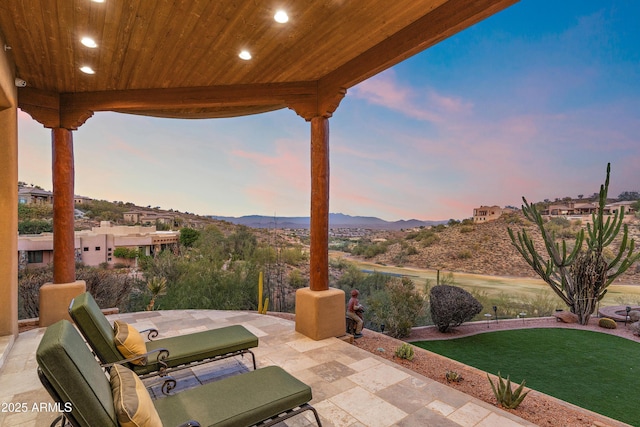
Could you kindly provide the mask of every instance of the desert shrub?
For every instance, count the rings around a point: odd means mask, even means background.
[[[460,229],[460,233],[469,233],[475,231],[475,227],[473,226],[462,226]]]
[[[423,313],[425,305],[424,299],[415,288],[415,284],[408,278],[393,278],[387,280],[386,284],[383,289],[373,293],[368,300],[369,308],[376,323],[385,325],[385,329],[389,335],[395,338],[400,338],[408,336],[412,327],[416,324],[417,320]]]
[[[406,250],[406,254],[409,255],[414,255],[418,254],[418,250],[413,246],[409,246]]]
[[[434,233],[432,233],[421,240],[421,244],[425,247],[428,247],[433,245],[439,242],[440,239],[438,235]]]
[[[395,356],[399,358],[409,360],[409,361],[413,360],[414,356],[414,350],[412,345],[407,343],[405,343],[395,349]]]
[[[518,225],[524,226],[527,222],[521,214],[514,212],[511,213],[503,213],[500,218],[504,220],[507,224]]]
[[[366,258],[371,258],[378,255],[386,253],[388,246],[388,242],[367,242],[361,241],[352,249],[351,253],[354,255],[363,256]]]
[[[53,225],[52,220],[29,219],[18,222],[18,233],[22,235],[23,234],[39,234],[53,231]]]
[[[301,270],[293,269],[289,274],[289,283],[292,288],[297,289],[304,287],[307,285],[307,281],[303,276],[300,271]]]
[[[454,258],[459,260],[470,259],[472,256],[472,254],[470,250],[461,250],[461,251],[454,255]]]
[[[308,261],[309,257],[307,252],[303,251],[301,248],[295,247],[297,248],[289,248],[283,249],[280,253],[281,261],[289,265],[296,266]]]
[[[554,216],[550,219],[544,226],[547,231],[551,233],[555,234],[556,238],[561,238],[566,239],[575,238],[577,234],[581,227],[572,225],[571,221],[563,217]]]
[[[129,259],[133,259],[137,258],[139,254],[139,250],[136,248],[120,247],[116,247],[113,253],[113,256],[117,258]]]
[[[447,370],[445,373],[445,378],[448,383],[453,382],[459,382],[463,379],[461,375],[457,372],[455,371]]]
[[[430,295],[430,301],[431,319],[437,327],[440,332],[446,332],[452,327],[458,326],[465,322],[470,320],[482,311],[482,306],[470,293],[463,289],[455,286],[443,285],[439,285],[431,288]]]
[[[617,328],[617,324],[614,320],[609,318],[604,317],[599,319],[598,324],[600,327],[608,329],[615,329]]]
[[[93,295],[100,308],[123,307],[126,303],[130,292],[137,280],[125,272],[120,272],[112,270],[83,266],[77,266],[76,271],[77,280],[85,280],[87,291]],[[51,266],[35,269],[27,269],[19,272],[18,283],[18,291],[19,319],[39,317],[39,289],[44,284],[53,281],[53,271]]]

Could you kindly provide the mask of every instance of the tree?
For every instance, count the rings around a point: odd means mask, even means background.
[[[194,242],[198,239],[200,235],[199,231],[194,229],[185,227],[180,230],[180,237],[179,239],[181,244],[187,247],[193,246]]]
[[[139,253],[138,249],[134,248],[120,247],[116,247],[113,253],[114,257],[118,258],[127,259],[134,259],[138,257]]]
[[[640,193],[636,191],[623,191],[618,197],[618,201],[635,201],[640,199]]]
[[[619,247],[612,259],[607,258],[604,251],[617,237],[623,224],[624,213],[622,209],[618,210],[613,217],[605,218],[604,210],[609,186],[610,164],[608,164],[605,183],[600,187],[598,209],[592,216],[592,225],[587,223],[587,232],[583,228],[578,232],[573,248],[569,249],[564,238],[561,243],[556,242],[555,233],[545,228],[542,217],[534,205],[528,203],[524,197],[522,209],[526,218],[535,223],[541,233],[547,257],[538,253],[533,241],[525,229],[515,235],[509,227],[508,232],[513,244],[526,261],[578,317],[580,324],[587,324],[591,315],[595,311],[597,303],[603,298],[610,284],[640,258],[640,252],[634,252],[635,246],[634,240],[628,238],[628,225],[624,225]],[[583,251],[583,245],[586,241],[586,247]]]

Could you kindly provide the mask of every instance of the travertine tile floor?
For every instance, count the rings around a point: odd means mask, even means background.
[[[315,341],[295,332],[294,323],[281,318],[253,313],[232,311],[183,310],[130,313],[109,316],[109,320],[122,319],[140,329],[155,327],[164,336],[183,334],[234,324],[241,324],[259,337],[259,347],[254,350],[258,366],[278,365],[312,387],[313,395],[312,405],[318,410],[324,427],[440,426],[489,427],[507,427],[534,426],[528,422],[458,391],[424,377],[335,338]],[[50,411],[46,404],[52,401],[39,382],[36,372],[35,351],[45,329],[35,329],[19,335],[0,370],[0,426],[48,426],[58,414]],[[229,375],[238,375],[251,369],[250,357],[228,359],[174,373],[178,385],[174,392]],[[313,415],[307,412],[278,425],[294,427],[314,425]],[[155,398],[162,398],[158,380],[148,379],[146,383]]]

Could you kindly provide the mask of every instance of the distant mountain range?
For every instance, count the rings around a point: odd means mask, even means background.
[[[358,228],[388,230],[396,230],[447,223],[447,221],[423,221],[414,219],[394,221],[393,222],[387,221],[374,217],[352,216],[339,213],[331,213],[329,216],[329,228]],[[239,217],[230,217],[209,215],[209,217],[214,219],[221,220],[254,228],[285,228],[292,229],[309,228],[310,224],[310,217],[274,217],[255,215],[251,215]]]

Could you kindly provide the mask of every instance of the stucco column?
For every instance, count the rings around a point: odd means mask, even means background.
[[[18,273],[17,220],[18,191],[17,187],[18,177],[18,151],[16,93],[16,89],[13,83],[13,75],[4,55],[0,54],[0,156],[2,167],[0,167],[0,368],[3,363],[2,350],[9,350],[18,331],[18,290],[17,277]]]
[[[311,118],[311,203],[310,222],[310,287],[296,290],[296,331],[316,340],[345,335],[345,295],[342,290],[329,288],[328,238],[329,234],[329,118],[321,116]]]
[[[75,268],[74,225],[74,164],[72,131],[62,128],[54,128],[52,132],[52,170],[53,192],[53,283],[44,284],[40,290],[40,326],[47,326],[63,318],[68,318],[67,309],[71,299],[86,289],[84,281],[76,281]]]

